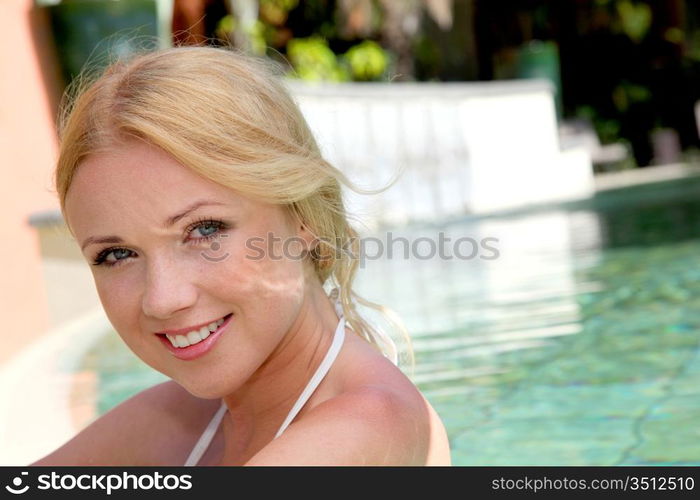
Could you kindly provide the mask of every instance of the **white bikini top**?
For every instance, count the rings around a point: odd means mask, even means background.
[[[279,437],[290,424],[314,392],[330,369],[338,354],[343,344],[345,335],[345,320],[339,300],[339,289],[335,305],[335,309],[339,319],[332,343],[327,353],[276,433],[275,438]],[[209,446],[227,410],[226,406],[222,399],[222,404],[209,423],[190,453],[184,465],[193,466],[197,464]]]

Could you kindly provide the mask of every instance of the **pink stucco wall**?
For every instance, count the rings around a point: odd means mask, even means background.
[[[0,142],[0,264],[0,314],[3,320],[4,333],[0,343],[0,366],[25,345],[45,332],[48,324],[46,296],[42,273],[38,238],[36,232],[27,222],[29,215],[36,211],[59,208],[52,187],[51,172],[57,149],[54,121],[56,99],[59,86],[49,27],[41,11],[33,7],[31,0],[7,0],[0,2]]]

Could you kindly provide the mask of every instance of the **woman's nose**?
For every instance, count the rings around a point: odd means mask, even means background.
[[[142,300],[142,309],[145,315],[159,319],[168,319],[180,311],[193,306],[197,300],[197,286],[188,279],[186,269],[170,259],[160,259],[149,264],[146,274],[145,285]]]

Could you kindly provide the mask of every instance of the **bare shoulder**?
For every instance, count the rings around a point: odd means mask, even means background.
[[[339,364],[336,374],[337,393],[308,409],[279,437],[266,446],[249,461],[249,465],[450,465],[449,445],[444,427],[436,412],[409,379],[396,367],[383,357],[351,350]]]
[[[167,381],[144,390],[129,398],[98,418],[59,448],[31,465],[182,465],[190,443],[188,438],[196,439],[196,435],[206,423],[220,403],[220,400],[204,400],[194,397],[174,381]],[[173,442],[172,435],[183,436],[182,442]]]

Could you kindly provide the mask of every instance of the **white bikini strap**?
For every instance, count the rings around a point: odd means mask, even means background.
[[[345,320],[342,314],[342,308],[341,310],[339,323],[336,329],[332,343],[326,355],[300,396],[292,408],[277,432],[275,438],[279,437],[283,433],[306,403],[332,366],[343,344],[345,336]]]
[[[282,434],[290,424],[324,378],[335,360],[343,344],[345,336],[345,321],[339,298],[339,289],[335,289],[337,296],[334,305],[339,321],[331,346],[325,357],[319,366],[276,434],[275,438]],[[221,405],[190,453],[184,466],[195,466],[206,451],[212,440],[227,410],[226,403],[222,400]]]
[[[392,338],[384,331],[380,327],[375,330],[375,342],[379,344],[379,346],[385,357],[389,359],[394,365],[398,366],[398,349]],[[334,306],[339,317],[343,315],[342,306],[340,300],[340,287],[336,287],[331,291],[330,296],[331,298],[336,297]],[[396,315],[390,310],[384,312],[394,317]]]
[[[187,466],[195,466],[199,461],[209,446],[227,410],[227,407],[222,399],[221,407],[219,408],[214,416],[190,453],[184,465]]]

